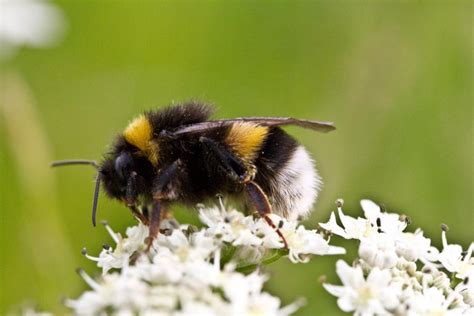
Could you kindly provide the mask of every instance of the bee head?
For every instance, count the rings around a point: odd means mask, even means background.
[[[151,163],[146,158],[128,150],[123,150],[111,155],[105,159],[99,168],[100,178],[104,189],[108,196],[122,201],[129,205],[136,205],[139,195],[146,199],[150,197],[154,173],[154,169]]]

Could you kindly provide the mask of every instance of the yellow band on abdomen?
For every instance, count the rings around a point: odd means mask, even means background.
[[[268,133],[269,127],[257,125],[249,122],[240,122],[232,125],[230,130],[226,139],[227,144],[243,159],[247,161],[251,161],[255,159]]]

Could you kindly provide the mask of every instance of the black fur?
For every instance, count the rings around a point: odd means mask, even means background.
[[[150,111],[146,113],[146,116],[152,124],[155,136],[158,136],[163,131],[172,131],[178,127],[206,121],[208,120],[214,111],[212,107],[208,105],[196,102],[190,102],[182,104],[167,107],[158,111]]]
[[[275,195],[273,183],[279,171],[285,167],[287,163],[291,158],[299,144],[295,139],[278,127],[272,127],[262,147],[260,154],[255,162],[258,171],[255,178],[255,182],[258,183],[271,200]]]

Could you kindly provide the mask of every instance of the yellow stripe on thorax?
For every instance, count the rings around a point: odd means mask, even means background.
[[[123,133],[123,135],[126,141],[140,149],[149,160],[154,164],[156,164],[158,160],[158,144],[152,141],[153,131],[152,127],[148,119],[144,115],[140,115],[129,124]]]
[[[251,161],[256,158],[257,154],[261,147],[268,133],[268,127],[264,126],[260,126],[253,123],[247,122],[242,122],[233,124],[230,130],[226,140],[228,144],[242,159],[247,161]]]

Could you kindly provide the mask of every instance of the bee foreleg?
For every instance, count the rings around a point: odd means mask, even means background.
[[[129,205],[135,205],[137,196],[137,184],[136,180],[137,174],[134,170],[130,175],[127,182],[126,191],[126,203]]]
[[[179,159],[163,169],[158,177],[153,189],[153,202],[150,213],[147,208],[147,213],[149,213],[148,223],[149,229],[149,235],[146,242],[147,244],[146,253],[150,250],[154,241],[158,235],[160,230],[160,224],[162,217],[162,209],[163,199],[166,199],[166,194],[165,190],[168,185],[172,180],[176,173],[181,163]]]
[[[271,206],[267,197],[263,190],[262,190],[258,184],[252,181],[250,181],[245,183],[245,190],[248,196],[250,201],[256,209],[261,217],[273,228],[283,241],[285,249],[289,247],[286,240],[282,233],[281,234],[280,228],[275,225],[272,220],[268,215],[272,213]]]

